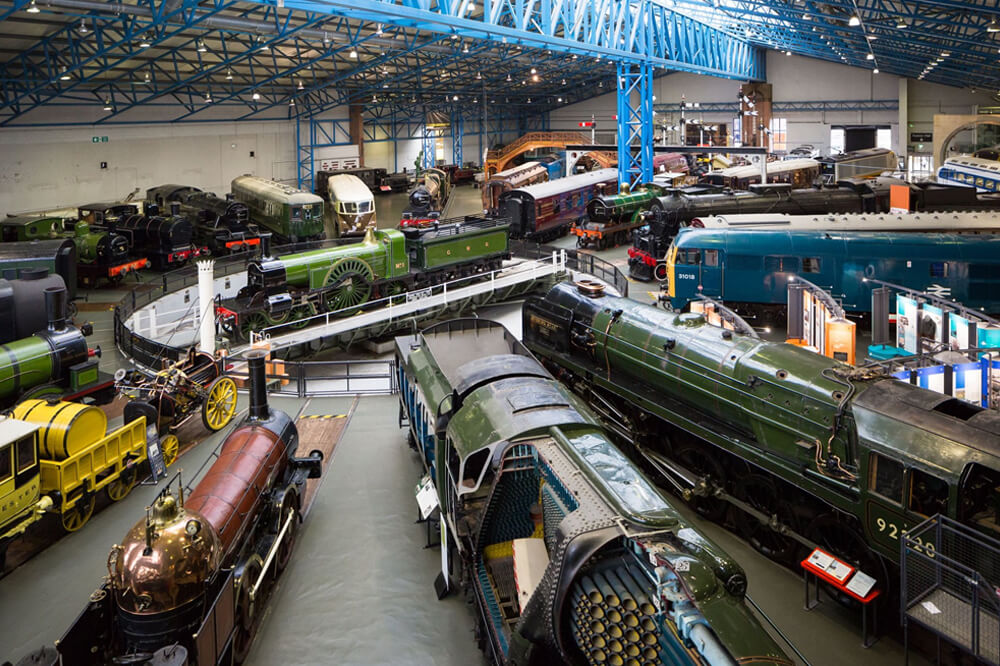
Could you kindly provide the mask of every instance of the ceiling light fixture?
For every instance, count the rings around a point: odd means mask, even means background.
[[[860,17],[855,14],[852,14],[849,19],[848,24],[849,26],[854,27],[859,26],[861,23]]]
[[[476,79],[477,80],[481,80],[482,78],[481,72],[477,72]]]
[[[904,29],[908,28],[908,25],[904,19],[900,18],[898,19],[897,19],[895,27],[898,29]]]
[[[556,99],[558,103],[562,103],[564,98],[560,97]]]
[[[469,48],[467,44],[463,46],[463,53],[468,54],[469,52]]]
[[[148,48],[152,45],[150,41],[146,35],[143,35],[142,39],[140,40],[139,47],[143,49]]]
[[[358,54],[355,48],[352,47],[351,51],[349,53],[349,57],[353,59],[357,59],[358,58]]]
[[[233,75],[231,69],[227,69],[226,81],[227,80],[233,80]]]
[[[289,100],[289,107],[295,107],[296,103],[294,99],[294,98]]]
[[[298,82],[298,90],[304,90],[304,84],[302,80],[300,79]]]
[[[452,34],[451,37],[452,40],[456,40],[460,37],[456,34]]]
[[[378,24],[377,26],[376,33],[374,33],[378,36],[382,36],[383,34],[383,28],[382,24]]]
[[[793,53],[789,50],[785,52],[786,57],[787,56],[791,56],[792,54]]]
[[[210,91],[207,91],[205,95],[205,100],[204,98],[205,103],[209,104],[212,103],[212,100]]]
[[[876,66],[873,70],[873,74],[879,74],[879,68],[877,67]]]
[[[561,80],[561,85],[566,85],[566,80],[564,79]]]
[[[256,91],[254,91],[252,95],[252,100],[256,101],[259,100],[260,100],[260,94]]]
[[[538,82],[539,80],[539,78],[537,74],[533,75],[532,76],[532,81],[534,82]]]
[[[103,108],[104,111],[109,112],[113,111],[113,107],[112,103],[110,99],[108,99],[105,103],[104,107]]]
[[[78,28],[79,33],[82,34],[87,34],[89,31],[85,20],[81,20],[80,26]]]
[[[453,95],[452,100],[454,101],[458,101],[458,95]]]
[[[987,26],[985,30],[989,33],[995,33],[1000,32],[1000,22],[999,24],[994,17]],[[34,0],[32,0],[32,6],[34,6]]]
[[[327,33],[325,32],[324,31],[323,42],[323,43],[325,47],[329,47],[330,43],[330,39]]]
[[[533,66],[530,70],[531,75],[532,74],[536,74],[537,73],[537,69],[534,67]]]
[[[530,104],[531,102],[531,98],[529,98],[531,97],[527,98],[527,103]]]
[[[197,52],[201,53],[205,53],[208,50],[206,46],[203,41],[199,40],[195,43],[197,43]]]
[[[950,52],[944,51],[940,54],[942,58],[946,58],[951,56]]]
[[[31,0],[30,4],[26,10],[27,13],[40,13],[40,9],[37,6],[35,0]]]
[[[875,58],[874,54],[870,52],[868,54],[867,52],[866,59],[869,60],[874,60]]]
[[[512,80],[511,76],[508,72],[506,79],[506,82],[511,82]]]
[[[63,66],[61,72],[60,80],[64,81],[68,81],[72,78],[70,74],[69,74],[66,66]]]

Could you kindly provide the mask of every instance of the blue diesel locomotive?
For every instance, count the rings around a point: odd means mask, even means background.
[[[871,307],[871,286],[865,278],[874,278],[958,301],[967,306],[993,313],[1000,312],[1000,235],[986,234],[967,235],[934,233],[809,231],[687,228],[680,231],[668,251],[666,260],[667,292],[674,306],[680,308],[699,294],[724,300],[744,312],[770,312],[786,304],[788,281],[798,275],[830,291],[848,311],[867,312]]]

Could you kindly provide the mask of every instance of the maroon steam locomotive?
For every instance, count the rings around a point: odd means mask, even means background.
[[[305,458],[294,457],[298,442],[297,427],[286,413],[268,408],[262,351],[248,354],[251,398],[248,417],[222,442],[213,464],[186,499],[180,487],[175,495],[168,486],[157,498],[146,515],[108,555],[109,579],[92,595],[86,608],[56,646],[63,663],[87,666],[118,664],[173,666],[241,663],[247,655],[271,585],[288,563],[294,545],[297,525],[301,521],[300,504],[306,480],[321,475],[322,453],[315,451]]]

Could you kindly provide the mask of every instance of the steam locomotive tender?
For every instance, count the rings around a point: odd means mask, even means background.
[[[690,499],[699,513],[721,522],[730,510],[736,527],[754,548],[772,559],[789,565],[818,545],[874,577],[880,590],[893,589],[900,552],[900,535],[935,514],[944,514],[996,539],[1000,534],[996,511],[1000,481],[1000,415],[969,403],[848,365],[792,345],[771,342],[708,324],[702,315],[670,311],[624,298],[583,295],[572,284],[562,283],[543,297],[529,299],[523,310],[524,342],[563,380],[594,405],[617,434],[629,443],[626,452],[691,489]],[[995,579],[1000,570],[982,573]]]
[[[268,408],[263,353],[254,351],[248,357],[251,380],[251,403],[248,415],[221,445],[211,466],[187,497],[166,488],[154,501],[145,519],[138,522],[108,556],[109,579],[93,594],[83,612],[56,645],[63,662],[86,666],[113,663],[148,664],[155,656],[170,664],[239,664],[245,659],[272,585],[290,560],[301,515],[300,508],[306,479],[320,477],[322,456],[317,450],[304,459],[295,456],[299,437],[293,420],[283,412]]]
[[[346,315],[370,300],[498,269],[510,255],[508,244],[509,229],[505,220],[469,217],[457,222],[427,227],[406,227],[401,231],[368,229],[364,241],[271,258],[269,238],[262,236],[262,259],[249,262],[247,272],[247,285],[236,297],[217,306],[217,316],[226,332],[248,339],[250,332],[285,323],[294,328],[306,325],[302,320],[322,312],[343,311]]]
[[[408,418],[410,445],[419,452],[441,506],[441,535],[448,563],[435,583],[439,597],[462,585],[474,602],[480,646],[494,664],[591,664],[614,663],[681,664],[792,663],[758,623],[745,602],[746,578],[738,563],[692,527],[621,452],[582,401],[556,381],[501,324],[482,319],[459,319],[432,326],[418,335],[396,338],[402,412]]]

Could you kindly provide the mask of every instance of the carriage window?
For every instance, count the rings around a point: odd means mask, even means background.
[[[302,211],[301,207],[296,206],[290,208],[291,214],[291,219],[296,220],[301,219]]]
[[[473,489],[477,486],[484,467],[489,462],[490,448],[484,448],[472,454],[466,458],[463,468],[460,490],[469,490]]]
[[[705,266],[714,267],[719,266],[719,250],[705,250],[703,257],[703,262]]]
[[[696,265],[700,263],[700,250],[679,250],[677,257],[679,264]]]
[[[947,262],[930,262],[930,277],[941,278],[948,277],[949,273]]]
[[[973,463],[961,490],[959,519],[966,523],[988,528],[996,532],[1000,532],[1000,471],[989,469]]]
[[[928,473],[914,469],[910,475],[910,489],[908,506],[913,511],[926,516],[932,516],[939,513],[943,514],[947,513],[948,493],[948,486],[946,482]]]
[[[802,272],[809,273],[816,273],[820,272],[820,259],[816,257],[804,257],[802,260]]]
[[[4,448],[0,448],[0,482],[8,480],[12,475],[12,460],[11,460],[13,449],[12,445]]]
[[[903,473],[903,467],[901,463],[872,452],[870,460],[871,471],[870,478],[870,486],[871,490],[886,498],[898,503],[902,503]]]
[[[790,272],[797,273],[799,269],[798,257],[780,256],[767,256],[764,260],[764,268],[766,272]]]
[[[35,465],[36,461],[35,454],[35,443],[34,434],[20,438],[16,444],[17,466],[17,472],[19,473]]]

